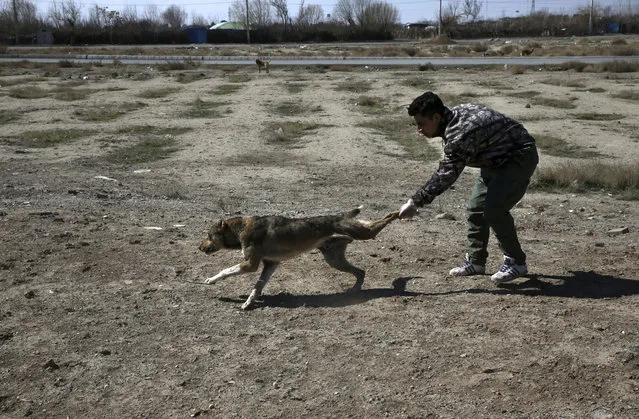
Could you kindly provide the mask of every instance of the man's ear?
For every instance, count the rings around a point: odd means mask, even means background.
[[[441,122],[442,116],[440,113],[434,113],[432,117],[432,120],[437,124],[439,124]]]

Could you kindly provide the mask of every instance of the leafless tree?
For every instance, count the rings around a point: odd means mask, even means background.
[[[305,6],[302,0],[298,14],[297,21],[296,21],[299,26],[307,27],[318,24],[323,21],[324,13],[323,9],[320,5],[312,4]]]
[[[461,16],[460,9],[460,5],[459,0],[455,0],[448,3],[445,8],[441,12],[441,21],[442,29],[448,26],[455,24],[459,21],[459,17]],[[436,19],[439,20],[439,15]]]
[[[369,30],[385,32],[390,32],[399,20],[399,10],[394,6],[385,2],[373,2],[364,9],[360,18],[360,23],[361,27]]]
[[[172,30],[180,29],[185,23],[188,15],[184,9],[176,5],[170,5],[165,11],[161,13],[161,17],[163,22],[169,26]]]
[[[337,20],[352,26],[357,25],[362,29],[387,31],[399,21],[399,12],[396,7],[384,1],[374,0],[338,0],[333,13],[333,17]]]
[[[272,21],[272,11],[271,6],[268,0],[251,0],[249,3],[249,19],[250,25],[258,27],[264,27],[269,25]]]
[[[288,6],[286,0],[269,0],[269,4],[272,6],[275,11],[275,14],[279,20],[283,23],[285,33],[287,25],[290,20]]]
[[[246,8],[245,1],[241,0],[235,0],[229,8],[229,17],[231,21],[242,22],[246,23]]]
[[[143,20],[148,22],[151,26],[158,26],[161,22],[160,14],[157,5],[153,4],[148,4],[145,8],[142,17]]]
[[[5,32],[4,27],[7,31],[10,30],[15,34],[17,29],[22,33],[31,33],[37,30],[40,24],[40,21],[37,16],[37,9],[35,4],[29,0],[15,0],[15,3],[11,0],[0,1],[0,28],[1,26],[0,33]],[[15,23],[17,23],[17,28],[15,27]]]
[[[482,5],[482,0],[463,0],[463,10],[462,15],[466,17],[467,20],[472,22],[476,20],[479,15],[481,11]]]
[[[81,16],[81,5],[74,0],[54,0],[48,11],[48,17],[53,26],[57,28],[68,28],[72,30],[79,23]]]
[[[120,13],[120,20],[123,25],[134,25],[139,21],[136,6],[125,5]]]
[[[206,18],[203,15],[193,12],[191,14],[191,25],[196,26],[204,26],[208,27],[209,23]]]
[[[121,22],[121,16],[119,11],[115,10],[108,10],[108,7],[100,7],[97,5],[89,11],[89,24],[97,28],[101,29],[105,29],[109,31],[110,41],[113,44],[113,32],[116,26],[118,26]]]
[[[333,19],[340,22],[351,25],[355,25],[356,14],[355,11],[355,0],[338,0],[332,14]]]

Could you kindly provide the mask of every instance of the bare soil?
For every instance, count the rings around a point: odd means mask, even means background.
[[[201,281],[242,259],[238,251],[205,255],[196,249],[214,220],[232,215],[275,214],[302,216],[336,213],[364,205],[362,218],[375,218],[399,207],[430,175],[438,163],[412,160],[399,145],[358,123],[374,118],[405,116],[405,106],[428,86],[410,87],[401,81],[418,77],[434,91],[450,94],[475,93],[478,100],[524,121],[532,133],[554,135],[600,154],[602,161],[637,162],[639,108],[635,102],[612,97],[614,93],[636,88],[637,74],[600,74],[527,70],[524,74],[478,69],[443,69],[437,70],[356,68],[353,72],[274,67],[269,75],[247,67],[230,74],[214,67],[165,72],[153,67],[1,67],[0,111],[4,114],[0,139],[0,417],[498,417],[631,418],[639,416],[639,207],[607,191],[578,194],[530,192],[513,211],[529,261],[530,276],[497,288],[488,277],[452,278],[447,271],[462,260],[465,250],[465,202],[477,171],[468,168],[456,184],[412,221],[395,221],[374,240],[351,244],[348,258],[368,273],[361,293],[346,294],[354,279],[329,267],[317,251],[282,264],[265,290],[263,301],[252,311],[239,310],[258,275],[237,276],[209,287]],[[139,163],[112,160],[113,153],[137,142],[139,138],[121,129],[146,124],[161,130],[160,138],[176,141],[177,151],[164,159]],[[13,87],[37,86],[47,91],[72,80],[94,91],[82,100],[64,101],[53,98],[19,99],[8,95]],[[292,145],[273,144],[265,127],[282,120],[320,125]],[[372,83],[368,95],[382,98],[387,110],[380,116],[362,114],[356,94],[335,89],[343,81]],[[31,130],[82,129],[88,133],[73,141],[38,148],[24,135]],[[561,109],[540,105],[504,93],[536,89],[544,97],[571,98],[577,109]],[[108,121],[84,121],[84,111],[140,102],[146,105]],[[184,113],[195,100],[222,102],[217,117],[187,118]],[[619,113],[624,117],[613,121],[578,120],[573,115],[579,112]],[[245,75],[239,91],[227,96],[213,94],[234,75]],[[295,116],[279,115],[273,109],[289,100],[310,111]],[[166,87],[180,89],[163,98],[137,98],[139,92]],[[494,272],[502,261],[497,246],[491,242],[488,270]],[[541,152],[541,168],[572,159]],[[185,84],[177,82],[178,73],[196,74],[198,80]],[[303,87],[295,94],[286,87],[293,82]]]

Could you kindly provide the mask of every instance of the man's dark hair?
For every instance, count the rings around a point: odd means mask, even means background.
[[[432,92],[425,92],[425,93],[414,99],[408,108],[408,112],[409,116],[413,116],[418,115],[430,118],[436,113],[443,115],[446,108],[438,95]]]

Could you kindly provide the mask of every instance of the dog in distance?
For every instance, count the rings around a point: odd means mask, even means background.
[[[264,69],[266,73],[269,73],[269,70],[270,60],[266,60],[256,59],[255,61],[258,68],[258,73],[261,73],[262,69]]]
[[[274,272],[281,262],[316,249],[320,251],[328,264],[335,269],[354,275],[356,280],[349,292],[360,291],[364,281],[365,271],[350,264],[346,259],[345,252],[348,245],[355,240],[366,240],[373,239],[390,223],[399,217],[399,211],[392,212],[380,219],[369,221],[354,218],[360,213],[361,207],[341,214],[299,218],[289,218],[281,216],[260,216],[238,217],[220,220],[210,228],[207,236],[199,246],[199,250],[209,255],[222,249],[234,249],[241,250],[245,261],[223,270],[216,275],[205,280],[205,284],[212,284],[227,277],[240,274],[257,272],[261,261],[264,267],[248,298],[241,307],[245,310],[252,308],[256,299],[260,297],[265,286]]]

